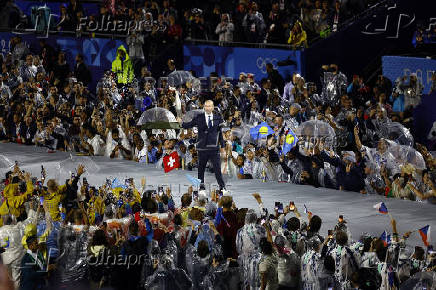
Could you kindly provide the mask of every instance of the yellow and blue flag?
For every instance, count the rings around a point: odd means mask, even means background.
[[[285,138],[285,140],[282,151],[282,154],[287,154],[291,149],[295,147],[298,141],[298,138],[292,130],[289,130]]]
[[[258,125],[257,126],[250,129],[250,134],[252,139],[255,140],[262,138],[266,138],[268,135],[273,134],[274,134],[274,130],[265,122],[263,122]]]

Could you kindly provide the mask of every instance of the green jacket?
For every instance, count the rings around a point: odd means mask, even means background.
[[[122,44],[117,50],[117,54],[116,58],[112,63],[112,70],[117,76],[117,80],[119,84],[126,84],[132,82],[132,81],[134,77],[134,72],[132,62],[124,46]],[[125,55],[126,55],[124,61],[120,59],[120,55],[119,53],[120,51],[124,51]]]

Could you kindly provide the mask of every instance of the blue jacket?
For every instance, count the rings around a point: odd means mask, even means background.
[[[197,150],[211,149],[218,149],[225,146],[220,126],[223,122],[222,118],[219,114],[213,113],[212,123],[213,123],[212,127],[210,128],[207,126],[205,114],[200,114],[195,117],[192,121],[182,124],[182,127],[186,129],[194,127],[198,127],[197,144]]]

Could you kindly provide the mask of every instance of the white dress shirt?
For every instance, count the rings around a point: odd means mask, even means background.
[[[213,114],[211,113],[209,114],[205,113],[206,125],[208,125],[209,123],[209,115],[210,117],[210,121],[211,119],[210,123],[211,128],[213,125]]]

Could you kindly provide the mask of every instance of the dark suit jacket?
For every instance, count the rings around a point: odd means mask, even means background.
[[[15,141],[18,136],[17,135],[17,127],[15,123],[13,122],[11,122],[9,126],[8,131],[9,137],[13,139]],[[19,126],[19,131],[20,135],[24,137],[25,139],[25,135],[22,134],[25,134],[24,128],[25,126],[24,122],[21,122]]]
[[[47,276],[47,272],[44,272],[40,270],[29,253],[26,253],[23,257],[21,263],[21,267],[20,290],[30,290],[41,289],[45,284],[45,277]]]
[[[86,86],[87,85],[91,82],[92,76],[91,78],[91,73],[87,67],[84,63],[82,63],[78,66],[76,65],[75,67],[74,74],[77,80],[81,82]]]
[[[23,139],[24,137],[26,141],[25,143],[29,145],[32,144],[32,139],[33,139],[35,134],[37,130],[37,127],[35,123],[34,122],[29,126],[28,126],[25,124],[24,124],[22,132],[23,136]]]
[[[222,117],[219,114],[213,113],[213,117],[212,122],[213,124],[211,128],[207,126],[205,114],[204,113],[196,116],[192,121],[182,124],[182,127],[186,129],[194,127],[198,127],[197,145],[197,149],[217,149],[220,147],[225,147],[223,137],[221,133],[221,129],[219,125],[223,123]],[[207,146],[207,140],[214,140],[215,146]]]

